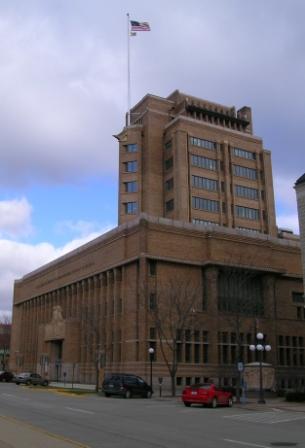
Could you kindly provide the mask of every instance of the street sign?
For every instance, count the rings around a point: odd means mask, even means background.
[[[244,366],[243,362],[238,362],[237,365],[238,371],[241,372],[244,370]]]

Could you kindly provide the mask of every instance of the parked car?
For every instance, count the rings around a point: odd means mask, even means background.
[[[216,387],[213,383],[202,383],[200,384],[196,384],[185,387],[182,393],[182,400],[185,406],[189,407],[193,404],[200,404],[208,406],[215,408],[219,405],[225,405],[231,407],[233,404],[233,396],[231,392],[226,391],[220,387]]]
[[[102,390],[106,397],[113,395],[118,395],[122,396],[126,398],[130,398],[133,396],[140,396],[148,398],[151,398],[153,391],[151,387],[140,377],[132,374],[112,374],[111,376],[105,379],[102,386]]]
[[[47,386],[48,384],[48,380],[44,378],[40,375],[36,373],[28,372],[24,372],[19,374],[15,376],[15,382],[18,386],[19,384],[34,385],[40,385]]]
[[[0,381],[3,382],[11,382],[14,378],[14,374],[12,372],[8,371],[0,371]]]

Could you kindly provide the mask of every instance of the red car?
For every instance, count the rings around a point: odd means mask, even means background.
[[[219,405],[222,405],[231,407],[233,404],[233,398],[232,393],[224,390],[220,387],[216,387],[213,383],[204,383],[202,384],[196,384],[185,387],[182,393],[182,400],[185,406],[189,407],[192,404],[198,404],[207,405],[215,408]]]

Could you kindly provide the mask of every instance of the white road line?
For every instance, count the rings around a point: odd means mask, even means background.
[[[287,422],[299,420],[305,419],[305,416],[300,417],[298,416],[299,417],[285,419],[283,420],[279,420],[267,422],[269,424],[273,424]]]
[[[13,394],[2,393],[1,395],[5,397],[12,398],[16,400],[24,401],[28,401],[30,399],[28,398],[20,397]]]
[[[65,407],[65,409],[73,411],[78,412],[89,414],[94,414],[94,412],[82,409],[69,407]]]
[[[261,448],[270,448],[270,446],[263,445],[251,443],[249,442],[245,442],[236,440],[228,439],[222,439],[227,442],[241,445],[245,446]]]
[[[253,411],[243,414],[243,413],[231,415],[222,416],[225,418],[244,418],[251,415],[252,416],[265,416],[270,414],[273,415],[274,413],[274,411],[268,411],[252,412]],[[275,411],[278,412],[283,412],[285,411],[279,410]]]

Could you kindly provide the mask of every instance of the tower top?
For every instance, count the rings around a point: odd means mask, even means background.
[[[295,183],[295,186],[299,185],[303,183],[305,183],[305,172],[300,178],[299,177]]]

